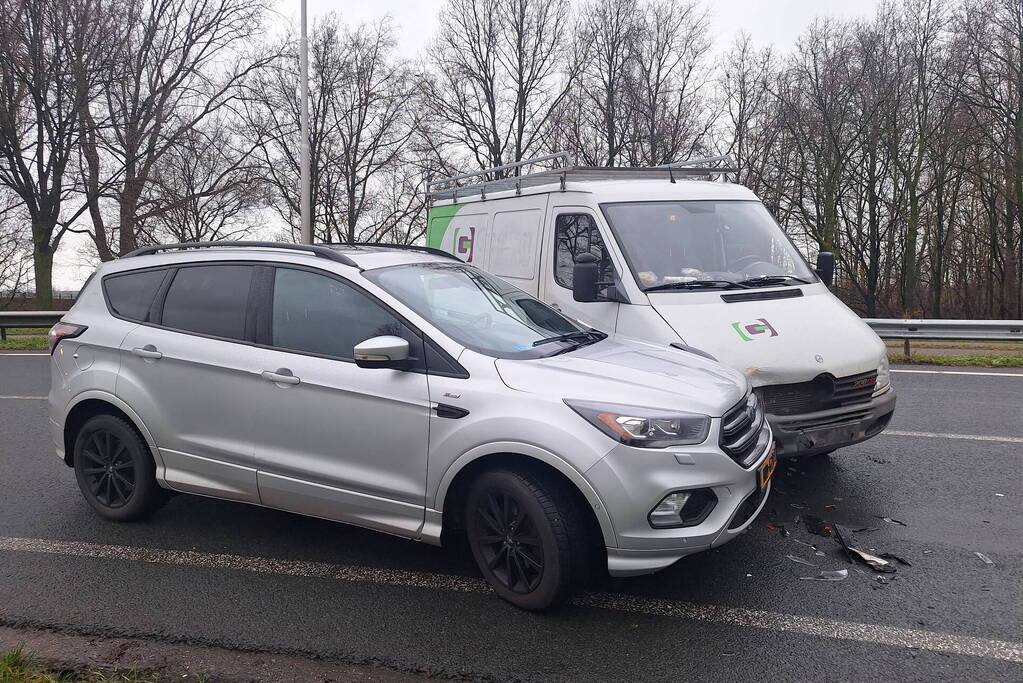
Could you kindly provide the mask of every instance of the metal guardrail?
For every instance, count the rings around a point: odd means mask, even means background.
[[[916,339],[980,341],[1023,341],[1023,320],[936,320],[914,319],[863,319],[880,337],[887,339]]]
[[[7,340],[7,328],[49,328],[57,323],[67,311],[0,311],[0,340]]]

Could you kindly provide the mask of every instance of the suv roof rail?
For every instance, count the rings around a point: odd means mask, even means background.
[[[142,247],[122,256],[124,258],[155,254],[162,251],[198,249],[221,247],[232,248],[261,248],[307,252],[315,256],[323,258],[358,268],[358,264],[346,255],[326,246],[282,242],[260,241],[217,241],[167,244]]]
[[[453,254],[438,248],[419,245],[378,242],[354,242],[350,243],[338,243],[330,245],[331,246],[375,247],[416,251],[448,258],[456,258]]]

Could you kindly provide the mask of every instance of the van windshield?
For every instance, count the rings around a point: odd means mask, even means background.
[[[603,212],[641,287],[646,290],[693,289],[796,285],[818,281],[815,275],[760,201],[652,201],[602,204]]]
[[[606,334],[584,328],[537,299],[505,282],[468,265],[448,262],[429,262],[392,266],[366,271],[364,275],[460,344],[484,354],[504,358],[534,358],[552,355],[603,339]]]

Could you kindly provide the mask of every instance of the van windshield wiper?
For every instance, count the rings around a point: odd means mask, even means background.
[[[671,290],[708,289],[720,289],[749,288],[749,285],[742,282],[736,282],[728,280],[692,280],[690,281],[685,281],[664,283],[645,288],[645,292]]]
[[[575,346],[579,346],[591,340],[594,342],[606,338],[607,335],[595,329],[584,331],[577,331],[540,339],[533,342],[532,345],[534,347],[553,342],[576,342]]]
[[[811,284],[810,281],[791,275],[764,275],[740,281],[740,284],[751,286],[768,286],[778,284],[784,284],[790,281],[797,282],[803,284]]]

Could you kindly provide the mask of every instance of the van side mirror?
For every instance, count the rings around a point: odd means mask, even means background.
[[[354,358],[357,366],[364,368],[386,368],[402,370],[409,366],[409,359],[410,347],[408,341],[400,337],[387,335],[370,338],[360,343],[354,347]]]
[[[825,284],[830,287],[833,283],[835,266],[834,254],[831,252],[819,252],[817,257],[816,266],[816,273]]]
[[[581,253],[576,256],[573,268],[573,297],[576,302],[593,302],[598,300],[598,259],[592,253]]]

